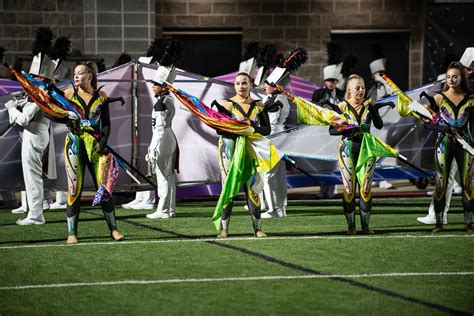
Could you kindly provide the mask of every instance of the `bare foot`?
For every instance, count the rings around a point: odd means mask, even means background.
[[[75,235],[69,235],[67,240],[66,243],[69,244],[77,244],[78,242],[77,236]]]
[[[122,235],[118,230],[114,230],[112,231],[111,232],[111,237],[116,241],[120,241],[124,240],[124,235]]]
[[[222,229],[217,236],[217,238],[227,238],[228,236],[228,230],[226,229]]]

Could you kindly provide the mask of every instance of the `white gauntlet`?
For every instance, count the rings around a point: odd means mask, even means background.
[[[8,109],[16,108],[18,105],[16,100],[12,100],[8,101],[6,104],[5,102],[5,107]]]

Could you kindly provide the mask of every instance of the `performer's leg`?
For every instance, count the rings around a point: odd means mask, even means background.
[[[462,200],[464,211],[464,219],[465,227],[466,231],[470,232],[474,232],[472,225],[472,214],[474,203],[474,190],[472,186],[473,170],[473,157],[469,153],[459,146],[456,150],[455,154],[456,162],[459,167],[460,176],[461,180],[461,184],[463,191],[462,196]]]
[[[228,172],[231,164],[232,158],[235,148],[235,140],[230,138],[220,137],[218,144],[218,148],[219,156],[218,156],[220,168],[222,186],[224,186],[227,179]],[[221,217],[221,222],[220,227],[221,231],[217,237],[226,238],[228,234],[229,225],[233,206],[233,201],[232,201],[223,206]]]
[[[286,168],[285,161],[280,160],[276,166],[272,170],[271,177],[269,180],[272,204],[277,217],[285,217],[285,209],[287,202],[287,191],[286,172]]]
[[[170,217],[175,217],[176,215],[176,168],[175,164],[176,160],[176,151],[174,151],[171,159],[172,163],[171,168],[171,173],[169,179],[169,194],[170,196],[169,201],[170,199],[169,206],[169,211]]]
[[[28,214],[26,219],[17,221],[18,225],[40,224],[44,224],[43,209],[43,205],[44,193],[42,175],[43,175],[42,164],[42,160],[43,152],[47,145],[47,140],[43,141],[40,137],[33,135],[29,132],[25,131],[23,135],[23,139],[21,151],[22,155],[22,166],[25,185],[28,208]]]
[[[277,165],[271,170],[269,172],[261,173],[260,176],[263,181],[264,193],[265,201],[268,207],[268,211],[261,214],[261,218],[281,218],[285,216],[284,211],[285,207],[284,203],[286,198],[286,170],[281,171],[285,166],[283,161],[279,161]],[[264,200],[260,199],[261,205],[261,209],[263,209]]]
[[[249,208],[249,212],[251,216],[253,224],[254,232],[256,237],[264,237],[267,235],[262,231],[261,222],[261,209],[260,198],[258,193],[256,193],[255,187],[262,184],[255,183],[262,180],[257,177],[257,173],[248,180],[245,186],[245,192],[247,200],[247,204]]]
[[[27,199],[26,195],[26,191],[21,191],[20,196],[21,198],[19,207],[11,210],[11,213],[16,214],[24,213],[28,212]]]
[[[105,171],[103,166],[109,164],[104,162],[113,159],[113,157],[111,153],[100,155],[95,150],[96,140],[89,135],[84,135],[85,139],[85,147],[87,154],[87,162],[96,188],[100,187],[102,183],[108,180],[104,175],[107,175],[109,171],[107,168]],[[123,240],[124,237],[117,229],[115,210],[112,195],[110,198],[103,201],[100,205],[104,215],[111,236],[114,240],[119,241]]]
[[[458,165],[455,161],[453,162],[452,162],[450,170],[447,184],[446,195],[445,207],[443,213],[443,224],[447,224],[447,214],[449,210],[451,200],[454,192],[454,188],[457,184],[456,177],[457,172],[458,174]],[[434,212],[434,207],[433,210]]]
[[[84,171],[87,157],[83,141],[78,136],[68,132],[66,136],[64,152],[66,172],[68,183],[68,188],[67,205],[66,209],[68,226],[68,243],[77,243],[77,231],[80,208],[80,200],[83,187]]]
[[[355,165],[352,158],[353,155],[352,150],[352,141],[345,139],[340,142],[338,156],[338,162],[339,168],[343,182],[343,209],[346,219],[348,227],[347,234],[350,235],[356,235],[355,214],[355,192],[356,188]]]
[[[367,161],[366,166],[366,173],[362,179],[359,179],[360,197],[360,210],[361,222],[362,230],[363,234],[375,234],[369,227],[370,223],[370,219],[372,204],[371,186],[375,168],[375,160],[371,160]]]
[[[449,149],[455,144],[446,136],[441,139],[437,139],[435,150],[435,158],[436,180],[436,184],[433,198],[434,200],[434,205],[436,222],[436,226],[433,232],[439,232],[443,230],[443,212],[446,205],[446,194],[448,178],[448,174],[453,160],[453,156]]]
[[[446,202],[444,211],[443,216],[443,224],[447,224],[447,212],[449,211],[450,203],[453,193],[453,189],[456,184],[456,175],[458,171],[457,163],[452,163],[447,184],[446,195]],[[434,204],[435,202],[434,196],[433,197],[429,207],[428,214],[427,216],[417,218],[417,221],[424,224],[436,224]]]
[[[155,212],[146,216],[149,218],[169,218],[170,209],[169,209],[171,198],[170,182],[172,170],[172,165],[171,156],[166,157],[160,156],[156,163],[155,172],[157,181],[158,193],[159,201]]]

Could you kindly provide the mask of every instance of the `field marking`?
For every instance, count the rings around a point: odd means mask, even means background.
[[[408,277],[441,276],[470,276],[474,275],[474,272],[468,271],[470,272],[418,272],[396,273],[359,274],[341,274],[309,275],[271,276],[239,277],[211,278],[199,278],[177,279],[149,280],[134,280],[112,281],[90,282],[67,283],[47,284],[26,285],[12,286],[6,286],[0,287],[0,290],[14,290],[31,289],[54,288],[76,287],[87,286],[103,286],[126,285],[139,285],[162,284],[198,283],[219,282],[246,281],[261,281],[284,280],[311,279],[322,279],[345,278],[357,279],[366,278],[379,278]]]
[[[24,245],[0,246],[0,250],[11,249],[34,248],[57,247],[67,247],[90,246],[110,245],[115,246],[119,245],[142,244],[165,243],[177,243],[200,242],[222,242],[243,241],[247,241],[249,240],[261,242],[265,241],[282,240],[308,240],[315,239],[328,240],[339,239],[350,240],[371,239],[375,240],[380,239],[406,239],[429,238],[473,238],[474,235],[467,234],[465,235],[402,235],[380,236],[293,236],[289,237],[279,236],[262,238],[250,237],[233,237],[225,239],[209,238],[185,238],[177,239],[155,240],[147,240],[125,241],[118,242],[114,241],[104,242],[79,242],[78,244],[70,245],[65,243],[59,244],[44,244]]]

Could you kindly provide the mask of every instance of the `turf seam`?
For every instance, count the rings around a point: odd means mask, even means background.
[[[220,241],[205,240],[204,243],[237,251],[250,256],[256,257],[268,262],[274,263],[287,268],[313,275],[322,275],[329,276],[328,279],[340,282],[384,295],[404,301],[416,304],[449,314],[462,315],[472,315],[472,313],[429,302],[392,291],[346,278],[337,276],[331,277],[329,274],[288,262],[260,253],[249,250],[245,248],[227,244],[227,243]],[[125,219],[120,219],[116,219],[132,225],[154,230],[179,237],[199,240],[199,237],[180,233],[173,231],[160,228],[154,226]],[[99,214],[91,211],[87,211],[85,212],[99,216]]]

